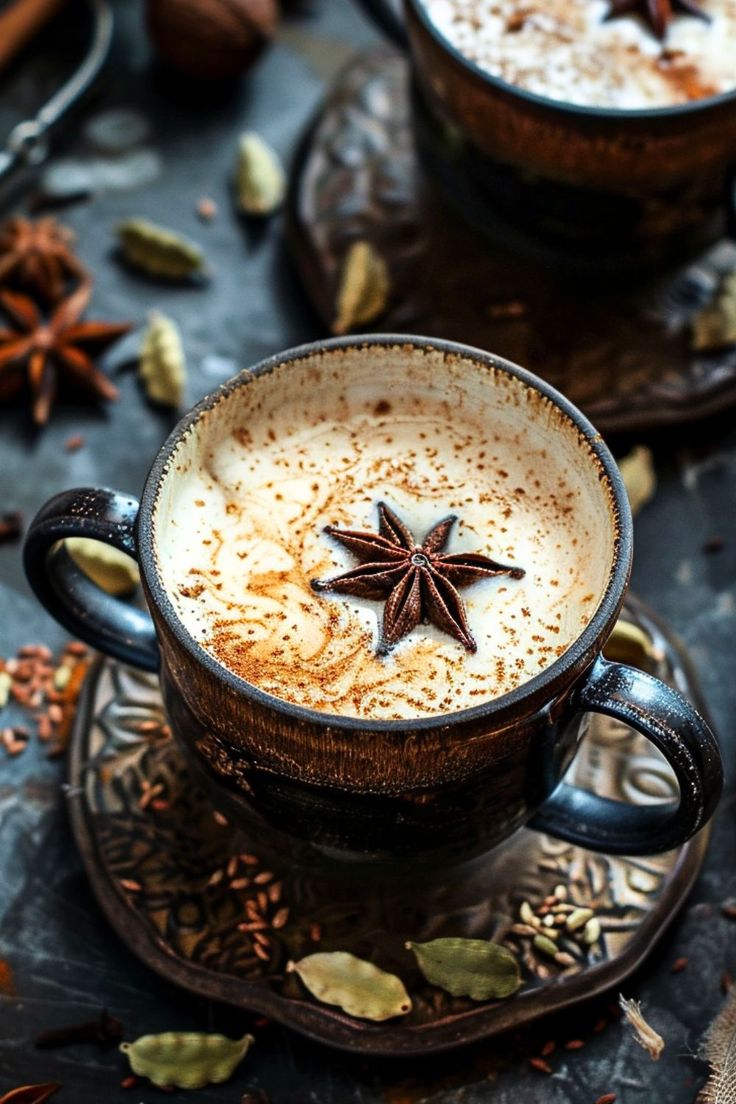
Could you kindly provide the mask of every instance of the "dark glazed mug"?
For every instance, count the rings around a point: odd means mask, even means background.
[[[523,369],[481,351],[439,340],[384,335],[326,341],[288,351],[240,374],[198,404],[171,434],[150,471],[141,502],[111,490],[82,489],[62,492],[39,511],[25,539],[25,567],[39,601],[71,632],[120,660],[160,674],[166,711],[174,734],[216,804],[265,840],[294,854],[298,843],[334,856],[372,860],[452,861],[485,851],[524,824],[584,846],[611,853],[652,853],[676,847],[702,828],[716,807],[722,780],[719,750],[708,725],[681,695],[641,670],[604,659],[601,653],[621,610],[632,558],[632,525],[627,498],[616,464],[595,429],[562,395]],[[336,380],[346,394],[385,393],[395,404],[419,386],[427,387],[459,418],[465,402],[491,419],[507,418],[522,437],[551,452],[577,480],[579,532],[591,533],[584,553],[596,610],[564,653],[541,672],[503,696],[455,713],[405,720],[364,720],[307,709],[263,692],[223,667],[186,629],[163,577],[167,526],[187,521],[172,492],[190,472],[202,472],[213,443],[252,419],[263,394],[300,396],[302,387],[334,399]],[[586,712],[606,713],[641,731],[664,755],[679,782],[679,802],[642,806],[623,804],[573,787],[562,780],[584,734]],[[105,541],[137,558],[151,616],[99,591],[75,566],[61,542],[72,535]]]
[[[489,74],[448,42],[429,17],[422,0],[358,0],[395,45],[410,52],[412,61],[414,130],[418,151],[450,203],[479,228],[491,230],[495,238],[506,221],[530,238],[527,244],[551,247],[560,264],[593,266],[598,272],[655,268],[687,256],[734,230],[734,168],[736,164],[736,91],[671,107],[630,110],[578,105],[538,95]]]

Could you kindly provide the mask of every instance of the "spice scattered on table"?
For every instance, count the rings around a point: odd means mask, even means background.
[[[508,998],[522,985],[518,961],[510,949],[488,940],[456,938],[439,938],[423,943],[406,942],[406,948],[413,952],[418,966],[427,981],[455,996],[467,996],[476,1001]],[[555,953],[557,949],[552,943],[552,948]]]
[[[324,1003],[338,1006],[349,1015],[359,1018],[379,1022],[405,1015],[411,1011],[412,1003],[402,981],[395,975],[381,969],[372,963],[346,952],[316,952],[286,966],[288,972],[295,972],[312,995]]]
[[[677,974],[682,972],[688,967],[688,957],[682,956],[676,959],[673,963],[670,970],[671,974]]]
[[[53,218],[46,217],[33,221],[20,217],[12,217],[3,222],[0,228],[0,286],[17,288],[37,295],[47,304],[55,303],[63,297],[71,279],[88,280],[88,274],[73,250],[75,235],[71,229],[61,225]]]
[[[85,439],[82,434],[75,434],[66,439],[64,446],[66,452],[71,453],[77,452],[84,447]]]
[[[167,1032],[142,1036],[133,1042],[123,1042],[119,1049],[127,1057],[134,1074],[147,1078],[159,1088],[172,1088],[195,1089],[227,1081],[244,1058],[254,1041],[253,1036],[246,1034],[241,1039],[233,1040],[223,1035],[199,1032]]]
[[[131,218],[118,225],[117,234],[123,256],[131,266],[150,276],[175,281],[185,281],[195,276],[203,276],[206,271],[204,255],[199,246],[182,235],[142,218]]]
[[[199,218],[204,222],[211,222],[217,217],[218,211],[218,207],[214,200],[209,197],[201,197],[198,201],[196,207],[196,212]]]
[[[24,752],[33,735],[45,745],[50,758],[63,754],[67,747],[82,685],[90,664],[87,646],[77,642],[69,642],[62,651],[58,661],[54,660],[52,651],[44,644],[30,644],[22,646],[15,657],[0,661],[0,745],[10,757]],[[5,711],[14,707],[22,711],[24,724],[5,722]],[[27,728],[30,721],[36,726],[33,730]]]
[[[184,352],[179,329],[174,321],[161,312],[151,311],[148,326],[143,336],[140,353],[139,374],[147,397],[153,402],[176,409],[182,405],[187,376]]]
[[[250,131],[242,135],[239,141],[236,175],[237,206],[242,213],[253,216],[266,216],[275,212],[283,203],[286,194],[287,184],[286,173],[280,158],[276,151],[257,133]]]
[[[23,531],[23,514],[17,510],[0,514],[0,543],[18,540],[21,536]]]
[[[95,397],[110,400],[117,398],[119,392],[110,379],[94,365],[92,356],[103,352],[131,328],[129,323],[110,323],[81,320],[91,297],[91,284],[82,284],[56,306],[48,318],[44,317],[35,302],[28,297],[8,290],[0,291],[0,306],[13,325],[13,329],[0,331],[0,399],[12,398],[27,386],[31,394],[33,418],[39,426],[47,422],[61,381]]]
[[[519,941],[527,948],[526,963],[538,976],[546,977],[550,974],[545,963],[555,964],[562,968],[562,972],[577,972],[592,953],[599,951],[599,943],[602,933],[601,923],[593,908],[572,900],[570,888],[559,883],[554,889],[535,909],[529,901],[522,901],[519,907],[517,920],[509,929],[510,940]]]

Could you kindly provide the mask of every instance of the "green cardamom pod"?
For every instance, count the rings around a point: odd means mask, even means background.
[[[117,231],[123,255],[132,266],[150,275],[171,280],[182,280],[206,272],[204,255],[198,246],[185,237],[142,218],[131,218],[119,225]]]
[[[546,935],[539,934],[533,940],[533,945],[535,949],[548,956],[554,958],[558,954],[559,948],[553,940]]]
[[[90,538],[71,537],[65,540],[65,548],[78,568],[103,590],[112,595],[121,597],[131,595],[141,582],[137,565],[131,557],[112,546]]]
[[[397,977],[380,969],[371,963],[346,952],[333,952],[318,952],[289,965],[288,969],[296,972],[308,990],[320,1001],[338,1006],[349,1015],[374,1021],[382,1021],[408,1013],[413,1005],[401,980]]]
[[[275,150],[270,146],[255,132],[247,132],[239,138],[236,179],[237,203],[239,210],[249,215],[263,216],[271,214],[282,205],[286,193],[287,179],[281,160]]]
[[[478,1001],[505,998],[513,994],[522,985],[518,961],[510,950],[491,941],[459,938],[439,938],[426,943],[406,943],[407,949],[412,950],[422,973],[428,982],[441,988],[455,996],[466,996]]]
[[[352,244],[342,264],[336,302],[336,315],[332,329],[335,334],[345,334],[357,327],[373,321],[385,312],[389,294],[389,276],[385,261],[368,241],[359,241]]]
[[[240,1040],[232,1040],[222,1035],[196,1032],[167,1032],[142,1036],[134,1042],[121,1044],[119,1050],[127,1056],[133,1073],[148,1078],[156,1087],[194,1089],[227,1081],[247,1053],[254,1040],[248,1033]]]
[[[149,323],[143,337],[140,352],[139,372],[147,397],[154,402],[178,409],[182,404],[186,379],[186,364],[180,335],[177,325],[165,315],[153,310],[149,316]]]

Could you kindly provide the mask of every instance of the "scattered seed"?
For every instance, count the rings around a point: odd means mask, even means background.
[[[537,934],[532,942],[535,949],[548,956],[553,958],[558,954],[558,949],[553,940],[547,937],[547,935]]]
[[[245,877],[236,879],[230,882],[230,889],[237,891],[250,887],[250,879]]]
[[[561,901],[562,902],[566,901],[568,895],[568,891],[567,887],[563,884],[558,884],[553,891],[553,895],[557,901]]]
[[[574,1051],[582,1049],[585,1045],[584,1041],[580,1039],[574,1039],[567,1041],[564,1045],[565,1049],[569,1051]]]
[[[205,222],[209,222],[214,220],[218,213],[218,206],[212,198],[204,196],[199,199],[196,206],[196,212],[200,219]]]
[[[585,925],[583,932],[583,940],[587,945],[591,946],[599,941],[601,933],[600,921],[596,918],[591,918]]]
[[[142,885],[138,882],[134,880],[125,878],[117,879],[124,890],[131,892],[140,892],[142,889]]]
[[[569,932],[574,932],[581,928],[583,928],[594,915],[593,909],[588,908],[576,908],[568,917],[566,921],[566,927]]]
[[[262,920],[256,920],[248,922],[242,922],[237,925],[237,929],[241,931],[250,932],[265,930],[268,928],[268,924]]]
[[[555,956],[555,961],[560,965],[567,968],[578,965],[577,960],[569,953],[560,951]]]
[[[255,876],[254,880],[254,884],[259,885],[263,885],[273,880],[274,876],[272,872],[267,870],[261,872]]]
[[[528,901],[523,901],[519,909],[519,916],[522,922],[530,926],[534,927],[538,926],[538,921]]]
[[[226,867],[226,873],[228,878],[231,879],[234,877],[237,871],[238,863],[238,856],[232,856],[229,860]]]
[[[225,816],[216,809],[213,813],[213,819],[217,825],[224,828],[229,826],[229,822]]]
[[[677,974],[685,970],[688,964],[688,958],[684,956],[680,956],[674,961],[671,967],[671,974]]]
[[[317,922],[310,924],[309,934],[312,941],[316,943],[321,941],[321,927]]]
[[[138,1082],[136,1076],[131,1075],[124,1078],[120,1083],[120,1087],[123,1089],[128,1089],[132,1088],[136,1086]]]
[[[276,904],[280,901],[283,885],[281,882],[274,882],[268,887],[267,892],[268,899],[272,904]]]
[[[554,1040],[550,1040],[544,1044],[541,1050],[541,1056],[545,1058],[550,1056],[554,1051],[556,1047],[556,1044]]]
[[[84,446],[85,442],[85,438],[80,434],[76,434],[69,437],[65,442],[64,447],[66,452],[71,453],[76,452]]]
[[[595,1104],[615,1104],[618,1095],[614,1092],[604,1094],[598,1098]]]
[[[267,912],[269,902],[268,901],[268,897],[266,891],[259,891],[256,897],[260,911],[263,913]]]
[[[524,936],[533,937],[538,934],[538,929],[528,925],[518,923],[511,926],[510,931],[511,933]]]
[[[271,926],[275,929],[280,929],[288,922],[289,912],[288,907],[283,907],[276,912],[272,920]]]
[[[254,952],[259,959],[266,962],[270,961],[270,956],[267,950],[258,943],[254,943],[253,948]]]
[[[64,650],[71,655],[79,657],[86,657],[88,650],[87,645],[86,645],[80,641],[69,641]]]
[[[546,1074],[552,1074],[553,1071],[551,1066],[543,1058],[537,1057],[529,1058],[529,1065],[538,1072]]]
[[[13,511],[0,514],[0,543],[13,541],[19,539],[22,534],[23,528],[23,514],[19,511]]]

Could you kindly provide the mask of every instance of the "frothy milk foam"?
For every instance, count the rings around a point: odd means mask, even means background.
[[[324,712],[371,719],[405,719],[458,711],[507,693],[549,665],[578,637],[600,602],[612,560],[612,516],[599,475],[573,425],[550,403],[500,372],[455,356],[400,346],[336,351],[289,364],[252,380],[209,411],[178,447],[161,490],[155,516],[157,556],[165,586],[186,629],[225,667],[273,696]],[[420,540],[435,523],[453,512],[459,517],[446,551],[480,552],[526,571],[521,581],[500,576],[461,590],[478,648],[474,654],[433,626],[420,625],[385,657],[375,654],[383,602],[313,592],[311,583],[357,566],[349,552],[323,532],[325,527],[377,530],[376,505],[386,500]]]
[[[709,17],[708,21],[676,11],[668,27],[665,40],[660,42],[640,18],[633,14],[608,20],[611,7],[609,0],[421,0],[438,31],[468,58],[493,75],[546,97],[588,106],[640,109],[674,105],[727,92],[736,88],[736,0],[699,0],[700,9]]]

